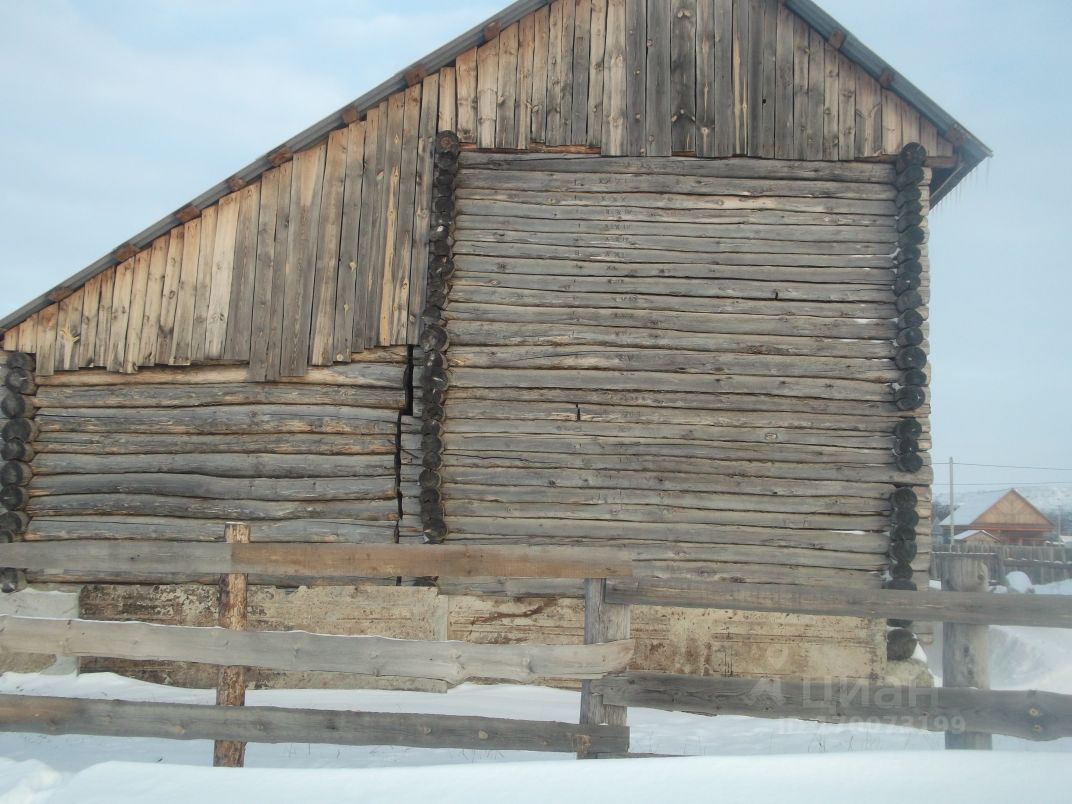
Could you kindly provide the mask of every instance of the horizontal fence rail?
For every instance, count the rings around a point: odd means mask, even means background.
[[[44,696],[0,694],[0,718],[6,731],[56,735],[72,734],[191,740],[226,740],[267,743],[319,743],[362,746],[372,745],[500,751],[510,750],[591,754],[629,752],[629,729],[623,726],[579,725],[549,721],[531,721],[489,717],[362,712],[264,707],[239,707],[168,703],[93,700]]]
[[[633,654],[634,644],[630,639],[589,645],[483,644],[452,641],[420,641],[371,636],[337,636],[298,631],[234,631],[220,628],[162,625],[139,622],[112,622],[71,619],[49,619],[0,615],[0,650],[71,656],[93,656],[140,660],[167,660],[253,667],[283,671],[319,671],[352,673],[361,675],[435,679],[454,684],[473,679],[531,682],[543,679],[590,679],[625,669]]]
[[[767,679],[728,678],[649,673],[626,673],[591,682],[592,689],[610,704],[714,715],[726,714],[768,718],[787,718],[833,722],[869,722],[946,732],[956,730],[1006,735],[1029,740],[1050,740],[1072,736],[1072,696],[1038,691],[997,691],[962,688],[892,687],[848,681],[802,683]]]
[[[463,578],[495,576],[574,579],[632,576],[632,563],[609,551],[562,547],[524,548],[439,545],[433,549],[418,545],[286,544],[243,544],[146,541],[74,540],[59,542],[25,542],[0,544],[0,565],[30,570],[118,573],[126,572],[189,575],[215,575],[233,573],[303,578],[404,577],[446,576]]]
[[[607,603],[706,608],[883,619],[892,618],[911,620],[988,625],[1016,625],[1072,628],[1072,596],[996,595],[988,593],[937,591],[906,591],[879,589],[736,583],[700,579],[639,577],[626,580],[608,580]]]

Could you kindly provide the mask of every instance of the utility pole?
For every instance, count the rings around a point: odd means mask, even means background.
[[[954,461],[952,457],[949,458],[949,500],[950,504],[949,523],[949,543],[952,548],[955,537],[955,509],[954,486]]]

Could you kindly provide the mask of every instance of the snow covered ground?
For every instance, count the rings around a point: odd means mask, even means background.
[[[796,802],[903,801],[907,795],[948,802],[1026,799],[1034,802],[1069,801],[1066,770],[1072,739],[1039,744],[996,736],[994,755],[943,752],[943,735],[884,725],[837,725],[728,716],[712,717],[630,708],[631,748],[634,752],[692,755],[688,758],[578,761],[561,754],[377,747],[249,744],[245,770],[211,769],[211,742],[13,734],[0,731],[0,802],[10,804],[60,804],[64,802],[259,802],[310,800],[509,802],[710,800],[764,802],[792,799]],[[291,690],[249,691],[248,704],[376,711],[482,715],[577,722],[578,694],[539,687],[463,685],[446,694],[361,690]],[[996,627],[991,630],[993,688],[1034,688],[1072,694],[1072,630]],[[8,673],[0,677],[0,692],[212,704],[213,691],[174,688],[135,681],[110,674],[62,675]],[[1066,591],[1039,587],[1037,593]]]

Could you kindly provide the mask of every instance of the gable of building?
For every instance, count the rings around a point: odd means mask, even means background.
[[[303,375],[308,367],[344,363],[367,347],[415,344],[427,256],[425,247],[432,168],[431,141],[437,130],[455,130],[466,145],[482,149],[579,151],[614,156],[754,157],[808,161],[890,160],[908,142],[921,142],[930,154],[937,195],[990,152],[810,2],[755,0],[560,0],[550,3],[521,1],[254,163],[3,321],[5,349],[37,353],[39,373],[94,367],[130,374],[141,367],[222,362],[249,364],[252,380]]]

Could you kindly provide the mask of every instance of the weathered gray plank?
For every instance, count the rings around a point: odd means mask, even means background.
[[[255,707],[219,707],[206,705],[92,700],[40,696],[0,695],[0,715],[9,731],[52,734],[68,734],[183,739],[220,739],[273,743],[278,742],[323,743],[347,745],[403,745],[417,747],[450,747],[474,750],[514,750],[574,753],[581,744],[594,752],[623,752],[628,750],[628,729],[623,727],[568,724],[465,716],[390,714]]]

